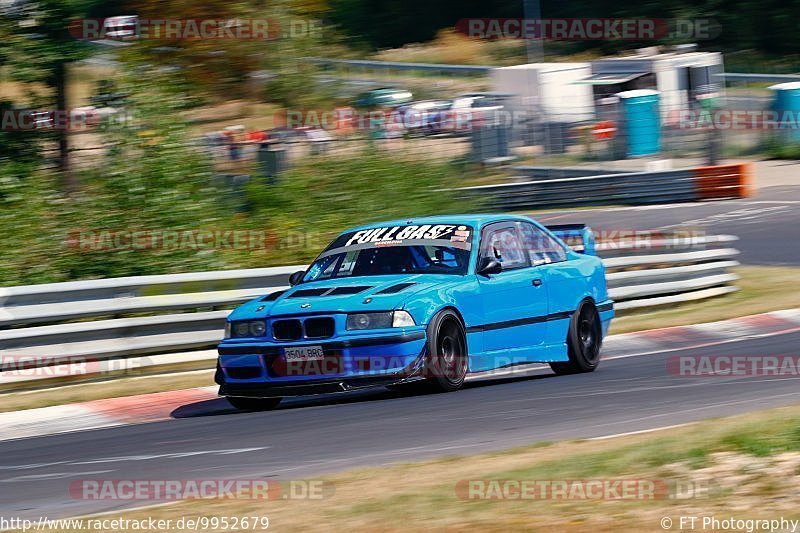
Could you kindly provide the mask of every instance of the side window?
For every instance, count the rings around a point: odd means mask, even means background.
[[[489,257],[495,259],[500,262],[504,270],[511,270],[530,266],[526,253],[521,243],[517,229],[514,225],[504,225],[506,226],[494,228],[490,227],[485,230],[481,243],[481,250],[480,257]]]
[[[564,261],[566,260],[566,253],[564,249],[556,240],[533,224],[525,222],[521,222],[520,227],[522,238],[522,245],[526,251],[532,265],[536,265]]]

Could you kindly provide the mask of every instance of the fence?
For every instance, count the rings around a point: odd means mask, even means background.
[[[0,331],[0,390],[46,387],[90,379],[105,379],[133,374],[179,372],[213,368],[216,353],[214,347],[222,337],[224,321],[231,307],[257,296],[286,288],[289,274],[304,267],[289,266],[271,268],[96,280],[0,288],[0,324],[7,328]],[[728,270],[739,263],[733,260],[739,251],[726,246],[737,238],[729,236],[660,236],[599,243],[597,249],[606,266],[610,294],[618,310],[652,307],[707,298],[737,290],[731,284],[738,278]]]
[[[440,74],[477,75],[486,75],[494,66],[469,65],[441,64],[363,60],[349,60],[318,58],[309,58],[308,61],[328,68],[335,67],[351,70],[371,71],[375,70],[405,72],[420,72]]]
[[[695,119],[705,115],[692,114],[680,109],[664,110],[658,136],[658,149],[645,156],[629,156],[633,147],[629,138],[621,134],[611,138],[599,138],[595,131],[599,122],[615,123],[593,109],[585,110],[591,118],[568,115],[546,114],[530,110],[474,110],[442,113],[452,118],[424,115],[422,127],[397,111],[353,111],[361,120],[361,125],[342,127],[339,123],[296,127],[269,133],[277,136],[273,143],[239,142],[233,150],[231,144],[210,133],[197,147],[212,157],[217,171],[224,174],[243,175],[259,174],[274,175],[285,169],[319,156],[358,157],[366,151],[377,151],[406,160],[461,160],[482,165],[514,162],[518,164],[551,166],[628,160],[628,167],[644,170],[648,162],[656,160],[692,161],[696,164],[715,164],[720,158],[755,153],[763,148],[776,136],[775,132],[758,129],[718,129]],[[768,109],[769,96],[741,92],[728,98],[727,107],[739,110]],[[320,109],[311,111],[285,111],[298,114],[298,124],[315,124],[320,115],[335,115],[333,110]],[[277,160],[279,155],[281,163],[270,164],[267,155]],[[369,118],[376,113],[381,113],[380,121]]]
[[[598,169],[557,169],[538,167],[516,167],[512,169],[519,175],[510,183],[469,187],[457,189],[464,197],[483,198],[490,209],[507,211],[531,208],[544,208],[570,206],[631,204],[635,205],[682,202],[702,200],[745,197],[752,195],[754,176],[751,163],[654,172],[609,172]]]
[[[727,86],[723,97],[708,107],[687,99],[683,91],[661,91],[658,149],[643,157],[631,155],[619,112],[613,104],[591,103],[570,113],[545,112],[536,106],[521,109],[511,106],[500,111],[503,116],[494,127],[487,127],[483,109],[464,109],[480,117],[457,134],[389,124],[393,121],[345,132],[327,127],[327,140],[305,138],[306,132],[300,132],[282,144],[287,167],[322,153],[347,157],[357,155],[365,149],[379,149],[406,159],[466,159],[473,162],[494,164],[515,161],[520,164],[569,165],[579,162],[629,160],[643,170],[648,160],[671,159],[682,162],[692,158],[694,164],[714,164],[725,157],[744,157],[774,150],[783,143],[782,133],[764,125],[766,114],[746,118],[750,112],[769,111],[773,96],[765,84],[800,79],[791,75],[725,73],[717,75]],[[339,75],[323,74],[326,83],[350,81],[353,85],[339,96],[351,101],[357,93],[380,86],[392,86],[412,91],[416,100],[436,99],[453,100],[463,93],[472,93],[492,89],[487,75],[494,67],[486,66],[435,64],[312,58],[313,62]],[[222,173],[248,175],[262,170],[256,165],[257,147],[244,145],[237,160],[231,159],[225,146],[208,147]],[[619,126],[620,131],[608,138],[600,138],[595,131],[599,122],[610,122]],[[448,75],[453,83],[433,83],[431,76]],[[733,113],[747,122],[731,126]],[[312,110],[313,115],[334,112],[332,108]],[[366,71],[377,75],[369,79],[359,79]],[[301,115],[310,110],[287,110]],[[558,93],[557,88],[549,87],[548,91]],[[562,102],[561,107],[574,108]]]
[[[649,160],[671,159],[680,162],[693,159],[693,164],[713,164],[719,159],[773,151],[781,145],[783,136],[760,125],[728,128],[699,120],[699,104],[666,104],[682,100],[664,90],[660,107],[661,121],[658,126],[659,150],[642,157],[632,156],[626,151],[624,130],[613,105],[588,104],[570,113],[545,112],[538,108],[504,109],[500,127],[485,127],[483,117],[454,134],[445,130],[391,125],[391,118],[380,124],[342,130],[326,124],[321,127],[328,135],[312,136],[314,117],[334,112],[334,108],[281,110],[275,114],[299,113],[303,127],[286,128],[276,134],[280,141],[275,148],[281,152],[282,163],[270,166],[259,159],[259,144],[243,143],[233,150],[216,132],[210,131],[199,142],[198,150],[211,156],[219,173],[234,176],[275,173],[321,154],[356,158],[366,150],[379,150],[403,159],[464,159],[478,163],[515,163],[550,166],[626,160],[641,171]],[[462,94],[491,90],[487,75],[492,66],[434,64],[312,58],[312,62],[329,69],[318,76],[320,84],[331,86],[333,77],[344,86],[337,96],[339,101],[352,103],[358,93],[381,86],[395,86],[412,91],[415,100],[453,100]],[[747,112],[769,110],[773,94],[765,87],[768,83],[800,79],[796,76],[783,75],[726,73],[721,75],[728,87],[717,105],[721,111]],[[595,133],[598,122],[614,122],[620,129],[612,138],[601,138]],[[280,130],[278,117],[263,116],[258,121]],[[104,155],[106,149],[93,147],[81,159]],[[480,117],[487,109],[469,107],[465,109]],[[358,79],[364,71],[379,74],[369,79]],[[450,76],[443,82],[438,81],[437,74]],[[237,118],[232,115],[230,126],[236,126]],[[557,87],[548,87],[547,91],[558,93]],[[517,111],[523,116],[518,119],[512,117]],[[403,77],[390,77],[397,73],[406,73]]]

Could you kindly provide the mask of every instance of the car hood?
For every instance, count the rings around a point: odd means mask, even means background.
[[[362,311],[381,311],[401,308],[404,301],[417,293],[462,279],[462,276],[429,274],[417,274],[415,275],[384,275],[337,279],[303,283],[289,289],[276,297],[267,295],[243,304],[231,313],[229,320],[237,320],[312,313],[340,313]]]

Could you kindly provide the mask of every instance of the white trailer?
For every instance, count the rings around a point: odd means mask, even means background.
[[[590,63],[575,62],[577,63],[535,63],[496,68],[489,71],[493,92],[512,94],[507,100],[507,107],[514,111],[521,111],[525,113],[534,113],[546,121],[573,122],[592,119],[594,112],[593,95],[591,86],[574,83],[590,76],[592,72]]]
[[[625,57],[603,58],[591,62],[592,74],[577,83],[590,85],[594,87],[595,98],[628,90],[643,89],[654,89],[660,92],[660,104],[662,115],[689,107],[698,95],[716,94],[722,96],[724,89],[724,80],[718,75],[724,72],[722,54],[717,52],[688,52],[646,53]]]

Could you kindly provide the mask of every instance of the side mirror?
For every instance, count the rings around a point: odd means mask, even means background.
[[[502,265],[496,260],[492,258],[487,258],[485,257],[479,260],[477,271],[479,275],[488,277],[489,275],[501,273],[502,269]]]
[[[289,282],[290,286],[294,286],[302,282],[303,276],[304,278],[305,272],[303,271],[296,271],[289,276]]]

